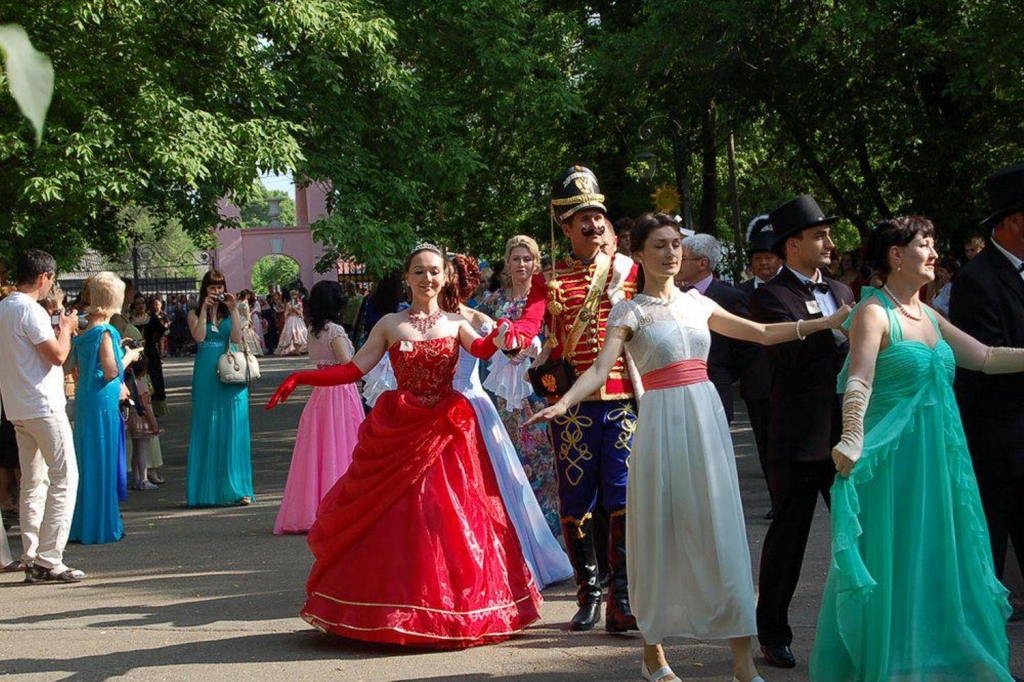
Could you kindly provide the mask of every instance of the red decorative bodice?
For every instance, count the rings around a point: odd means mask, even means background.
[[[391,346],[389,354],[399,390],[407,392],[417,404],[425,406],[434,406],[445,396],[453,390],[453,380],[459,357],[458,339],[453,336],[420,341],[400,341]]]

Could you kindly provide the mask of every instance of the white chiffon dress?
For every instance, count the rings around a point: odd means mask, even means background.
[[[706,380],[699,383],[645,391],[640,399],[637,427],[634,435],[627,492],[626,536],[630,602],[645,640],[652,645],[668,637],[723,639],[756,634],[754,584],[732,443],[722,403],[713,384]],[[687,293],[675,292],[671,301],[642,295],[615,304],[606,327],[625,326],[634,331],[627,348],[642,375],[684,360],[706,360],[711,343],[707,321],[717,304],[693,290]]]

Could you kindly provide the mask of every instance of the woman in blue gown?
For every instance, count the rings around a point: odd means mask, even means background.
[[[937,681],[942,682],[1011,682],[1006,622],[1009,612],[1007,593],[994,574],[988,531],[952,387],[955,365],[991,373],[1024,372],[1024,350],[983,346],[920,302],[918,290],[935,276],[934,228],[928,220],[914,217],[885,220],[873,232],[866,246],[871,265],[888,278],[882,289],[863,288],[863,300],[851,317],[851,353],[839,380],[844,393],[843,436],[832,452],[839,474],[832,489],[832,563],[826,584],[810,666],[810,678],[815,682]]]
[[[127,491],[124,424],[119,406],[121,399],[127,395],[124,383],[124,368],[136,360],[141,352],[137,349],[123,350],[121,336],[109,323],[110,317],[121,310],[126,285],[113,273],[102,272],[89,278],[85,286],[89,326],[73,339],[71,363],[79,371],[75,402],[74,443],[79,470],[78,495],[69,537],[70,541],[91,544],[114,542],[121,539],[124,534],[118,499],[125,499]]]
[[[187,475],[187,504],[192,507],[252,504],[253,498],[248,388],[245,384],[225,384],[220,382],[217,371],[218,360],[231,344],[242,348],[242,322],[237,311],[235,297],[226,291],[225,279],[220,272],[211,269],[203,278],[200,291],[198,309],[188,313],[189,328],[198,348],[192,378],[192,416]]]

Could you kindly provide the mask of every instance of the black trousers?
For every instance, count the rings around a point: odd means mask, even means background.
[[[767,482],[768,474],[768,420],[770,399],[744,399],[750,421],[761,468]],[[773,510],[775,506],[774,499],[771,495],[771,488],[769,485],[769,493]]]
[[[767,479],[775,506],[775,513],[764,540],[760,564],[757,615],[758,640],[765,646],[790,645],[793,637],[788,618],[788,610],[799,580],[807,542],[819,493],[830,506],[830,490],[836,473],[832,460],[807,462],[767,461]]]
[[[1002,581],[1004,572],[1008,541],[1012,541],[1019,567],[1024,571],[1024,477],[1006,480],[999,477],[979,477],[979,489],[989,531],[996,576]]]

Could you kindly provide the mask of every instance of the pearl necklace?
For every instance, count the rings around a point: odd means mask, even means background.
[[[411,309],[409,313],[409,322],[411,326],[422,334],[424,334],[437,323],[445,312],[440,308],[430,315],[422,314],[414,316]]]
[[[910,313],[909,311],[889,288],[887,284],[883,284],[883,289],[894,302],[899,312],[909,319],[915,321],[921,321],[923,318],[923,310],[916,316]]]

